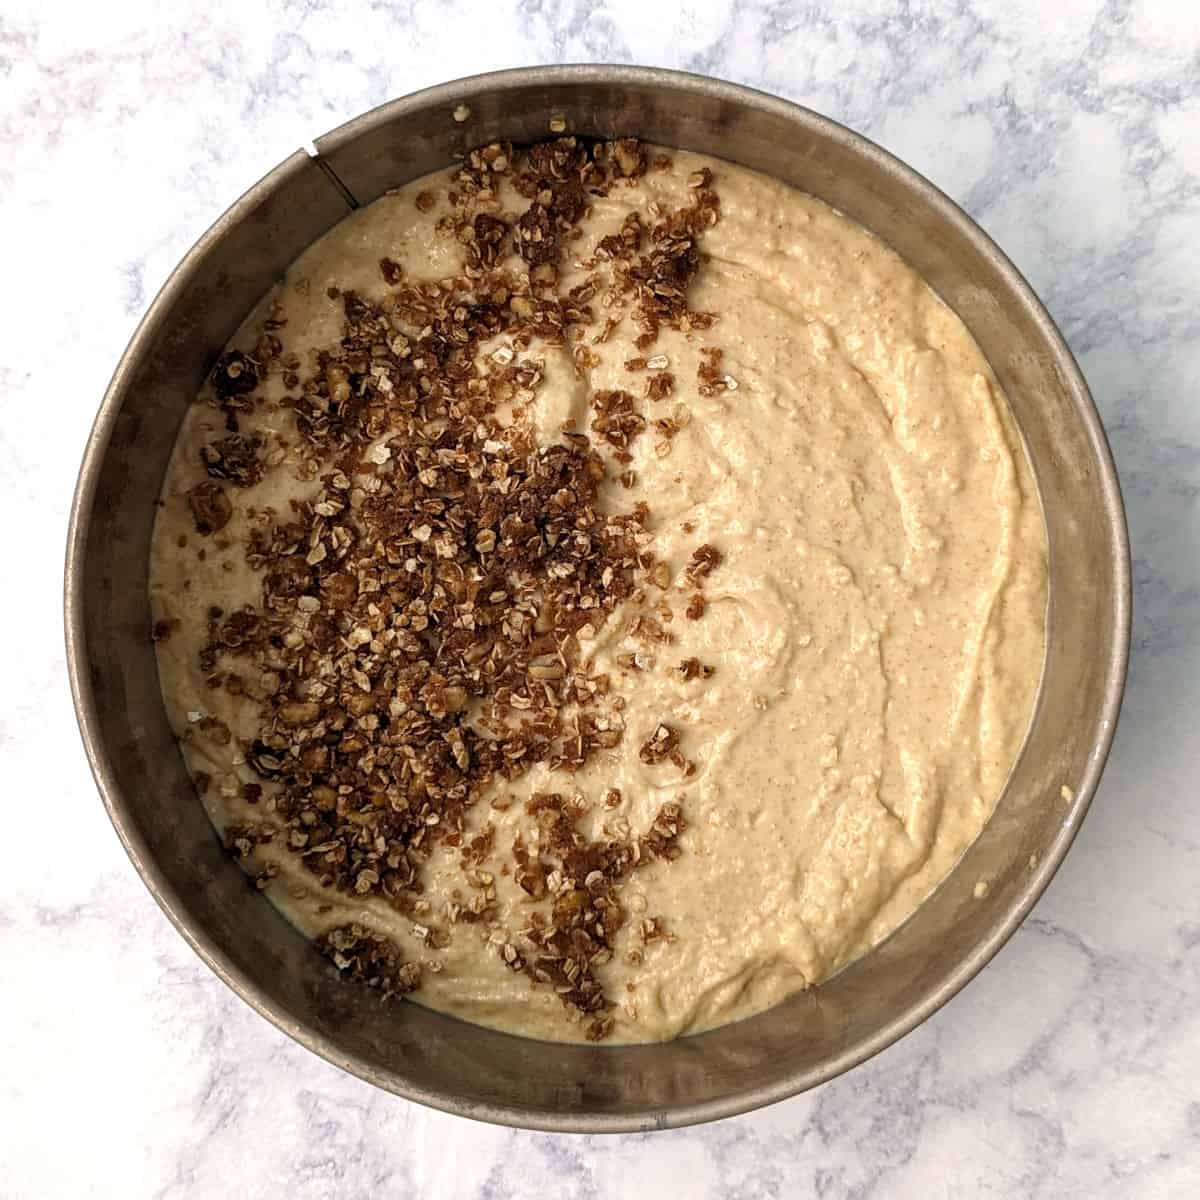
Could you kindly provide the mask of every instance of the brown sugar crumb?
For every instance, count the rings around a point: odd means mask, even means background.
[[[661,917],[648,917],[641,920],[639,930],[643,943],[648,944],[667,937],[665,924]]]
[[[659,620],[652,616],[644,613],[634,617],[629,626],[629,635],[647,643],[669,643],[675,640],[674,636],[670,631],[664,630]]]
[[[427,190],[423,190],[416,195],[414,203],[418,210],[422,212],[429,212],[436,205],[436,199],[432,192]]]
[[[495,845],[495,827],[489,823],[477,834],[470,839],[462,849],[462,858],[464,865],[478,865],[489,857]]]
[[[416,989],[420,981],[420,964],[405,961],[399,948],[392,940],[373,933],[356,922],[333,928],[315,940],[317,950],[332,960],[339,971],[382,992],[385,997],[406,995]]]
[[[678,803],[668,802],[661,806],[649,830],[640,840],[641,854],[672,861],[680,856],[681,851],[677,841],[678,837],[687,827],[683,816],[681,807]]]
[[[664,399],[673,393],[675,385],[675,376],[669,371],[660,371],[650,376],[647,380],[645,389],[647,398],[654,400]]]
[[[695,656],[681,660],[676,669],[681,678],[685,681],[690,681],[698,678],[703,679],[711,678],[716,669],[710,665],[703,664]]]
[[[593,335],[591,341],[593,345],[599,345],[608,341],[612,333],[620,323],[620,317],[607,317],[599,332]]]
[[[264,440],[258,435],[248,438],[238,434],[233,434],[208,444],[201,448],[201,460],[210,477],[228,481],[239,487],[251,487],[260,481],[263,475],[263,463],[258,455]]]
[[[598,242],[595,253],[598,259],[628,259],[641,248],[644,233],[644,229],[640,218],[636,212],[631,212],[624,219],[618,233],[606,236]]]
[[[565,1005],[584,1015],[592,1013],[597,1038],[606,1035],[612,1024],[602,1016],[612,1005],[594,971],[612,958],[612,939],[628,918],[620,899],[620,884],[638,867],[657,860],[671,860],[679,856],[678,836],[687,828],[678,804],[663,804],[646,834],[635,840],[586,839],[577,825],[585,809],[556,793],[534,795],[525,806],[539,826],[540,855],[535,858],[519,839],[514,845],[519,883],[534,896],[545,894],[552,899],[548,921],[541,912],[534,913],[519,939],[529,949],[515,962],[506,956],[509,965],[525,971],[536,982],[551,986]]]
[[[506,250],[509,226],[503,219],[487,214],[478,214],[468,228],[467,257],[468,266],[472,268],[492,268]]]
[[[710,544],[706,543],[694,551],[684,573],[690,582],[697,585],[708,576],[723,560],[724,556],[719,550]]]
[[[737,384],[733,378],[724,372],[722,366],[723,350],[709,347],[701,350],[701,362],[697,368],[698,392],[703,396],[712,396],[723,392],[736,390]]]
[[[385,903],[415,922],[429,946],[449,935],[429,922],[424,870],[434,847],[450,848],[464,879],[444,913],[448,925],[475,925],[511,969],[552,990],[598,1041],[612,1030],[611,1003],[598,976],[625,921],[621,885],[640,864],[679,857],[680,805],[664,804],[647,831],[633,836],[622,813],[605,813],[622,837],[584,833],[585,800],[540,793],[525,806],[540,835],[501,853],[493,824],[479,824],[477,801],[503,812],[515,803],[505,785],[540,767],[572,773],[623,742],[625,702],[606,675],[597,675],[584,647],[627,600],[670,585],[670,571],[644,552],[651,513],[643,501],[622,512],[605,483],[614,457],[622,487],[634,486],[628,447],[649,425],[630,391],[593,392],[590,436],[568,428],[554,445],[538,445],[524,425],[498,415],[537,392],[545,367],[529,352],[535,338],[568,350],[582,371],[600,360],[592,351],[629,314],[651,342],[661,326],[704,328],[710,315],[689,311],[686,292],[702,263],[697,240],[720,214],[710,175],[691,188],[691,203],[649,228],[634,214],[596,248],[594,273],[569,291],[560,281],[562,259],[587,255],[573,242],[595,196],[634,186],[647,167],[645,151],[633,138],[603,144],[565,136],[524,150],[493,142],[466,155],[437,231],[462,247],[462,273],[436,282],[412,282],[390,258],[378,264],[390,292],[380,301],[333,286],[326,292],[342,309],[341,335],[306,363],[271,342],[263,352],[282,359],[297,436],[285,453],[308,487],[281,510],[248,508],[244,558],[262,582],[258,601],[231,613],[212,606],[199,662],[211,686],[258,703],[257,728],[236,746],[259,781],[239,784],[242,799],[275,821],[276,842],[325,889]],[[227,526],[234,506],[218,482],[250,487],[273,462],[257,441],[233,429],[203,451],[209,478],[187,495],[198,532],[209,536]],[[393,995],[418,987],[421,971],[389,940],[353,923],[332,929],[317,941],[342,972]],[[226,355],[212,381],[229,423],[245,408],[266,367],[257,357]],[[674,639],[662,591],[630,628],[650,660]],[[495,873],[508,874],[530,899],[528,927],[499,930]],[[695,769],[680,753],[678,731],[661,723],[638,750],[642,761]],[[652,401],[672,394],[676,380],[657,359],[627,361],[628,370],[656,369],[645,390]],[[689,564],[688,583],[698,588],[718,557]],[[500,181],[528,207],[500,215]],[[230,729],[200,723],[202,734],[235,744]],[[606,811],[623,805],[615,787],[594,798]],[[673,414],[654,423],[664,439],[682,425]],[[706,667],[685,659],[685,678],[703,677]],[[416,207],[429,212],[435,198],[423,191]]]
[[[635,178],[645,173],[646,165],[646,157],[645,152],[639,141],[634,138],[623,138],[611,143],[611,153],[622,175],[628,178]]]
[[[225,414],[225,428],[232,433],[238,430],[238,413],[249,413],[254,407],[254,392],[262,378],[263,367],[276,357],[281,348],[281,343],[275,333],[264,331],[257,344],[253,356],[240,351],[229,351],[218,360],[210,377],[216,407]]]
[[[679,735],[677,730],[665,723],[660,723],[639,749],[639,758],[646,764],[653,765],[670,758],[679,745]]]
[[[573,634],[585,623],[595,629],[630,592],[639,567],[634,541],[643,517],[603,512],[597,503],[605,465],[582,435],[570,435],[566,443],[540,448],[513,434],[503,442],[481,423],[457,367],[459,348],[519,321],[488,302],[432,297],[401,288],[400,303],[420,305],[428,333],[412,347],[383,339],[379,311],[356,295],[346,293],[347,328],[337,357],[327,352],[307,386],[327,401],[303,412],[297,426],[315,450],[342,453],[393,430],[382,454],[372,451],[370,482],[348,523],[349,475],[333,469],[311,501],[295,503],[287,521],[263,522],[250,537],[246,561],[263,572],[263,606],[224,618],[216,614],[203,655],[211,666],[228,654],[262,661],[279,681],[264,709],[261,731],[245,748],[246,761],[259,775],[283,784],[278,811],[307,841],[303,860],[325,885],[356,894],[381,894],[403,909],[411,901],[427,846],[459,835],[465,812],[486,784],[546,762],[574,767],[621,740],[621,725],[599,710],[599,690],[579,664]],[[559,709],[586,704],[567,724]],[[392,379],[391,389],[375,390],[382,372]]]
[[[660,453],[665,453],[661,448],[665,446],[669,452],[669,442],[690,422],[690,413],[686,406],[676,405],[671,416],[657,419],[653,423],[656,431],[660,436],[655,448]]]
[[[253,823],[238,823],[227,826],[224,832],[224,840],[226,847],[236,858],[246,859],[252,856],[257,847],[274,841],[276,830],[268,825]]]
[[[466,209],[477,205],[495,205],[501,178],[510,173],[513,157],[513,147],[507,143],[494,142],[469,151],[455,178],[455,187],[448,191],[446,198],[451,207]]]
[[[685,617],[690,620],[700,620],[704,615],[706,610],[707,604],[704,596],[697,592],[692,595],[689,599],[685,611]]]
[[[157,643],[165,641],[173,635],[180,626],[180,620],[172,618],[163,618],[153,622],[151,630],[151,641]]]
[[[595,412],[592,421],[592,429],[618,450],[626,450],[630,444],[646,427],[646,421],[636,409],[634,398],[628,391],[619,390],[602,390],[593,394],[592,401]]]
[[[518,173],[515,184],[519,193],[532,202],[519,219],[514,234],[517,251],[530,266],[558,262],[562,243],[581,218],[587,206],[585,187],[603,182],[605,173],[585,144],[572,136],[532,145],[524,155],[523,170]]]
[[[585,1034],[588,1041],[596,1042],[604,1040],[611,1032],[614,1025],[613,1018],[605,1016],[595,1018],[586,1025]]]
[[[206,480],[194,486],[187,494],[187,499],[197,532],[205,536],[211,535],[224,528],[232,517],[232,503],[219,484],[211,480]]]
[[[625,268],[625,284],[634,296],[635,318],[643,331],[635,341],[639,349],[646,349],[656,341],[660,326],[665,323],[680,329],[706,329],[712,322],[711,315],[688,310],[687,292],[700,266],[699,235],[718,221],[720,213],[719,197],[711,187],[711,173],[702,185],[692,190],[692,203],[669,214],[649,231],[649,249]]]

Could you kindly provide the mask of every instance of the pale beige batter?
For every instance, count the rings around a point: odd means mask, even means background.
[[[722,215],[701,240],[706,259],[689,293],[690,308],[719,316],[704,333],[662,329],[644,373],[626,370],[637,331],[627,319],[594,351],[599,360],[577,377],[568,349],[533,344],[527,356],[544,361],[544,380],[531,392],[538,439],[553,443],[567,420],[586,433],[595,390],[641,387],[656,368],[675,375],[674,395],[643,405],[651,418],[671,414],[684,426],[664,448],[651,430],[632,443],[633,490],[606,481],[615,510],[649,502],[653,551],[670,566],[673,644],[654,651],[628,637],[629,619],[618,613],[584,649],[625,698],[626,738],[573,776],[540,768],[502,791],[522,799],[537,791],[579,792],[593,804],[583,826],[645,829],[664,801],[679,800],[687,822],[677,862],[655,862],[629,877],[624,900],[632,915],[599,973],[615,1000],[613,1040],[666,1039],[740,1019],[819,981],[887,936],[937,885],[987,821],[1021,745],[1037,689],[1044,650],[1045,532],[1034,485],[1003,397],[967,329],[887,246],[819,201],[742,168],[678,153],[672,166],[594,200],[581,239],[567,250],[563,290],[589,273],[580,265],[632,209],[644,216],[686,203],[688,174],[710,165]],[[198,402],[186,418],[166,481],[151,556],[155,615],[181,621],[158,654],[165,700],[190,768],[213,776],[204,801],[219,829],[248,816],[239,785],[254,779],[236,741],[254,736],[256,704],[205,687],[197,663],[207,605],[256,602],[260,580],[242,561],[246,509],[313,493],[314,483],[296,480],[292,452],[255,487],[236,491],[234,518],[216,539],[197,536],[184,494],[204,477],[199,448],[222,433],[222,415]],[[384,901],[322,890],[283,845],[260,846],[254,861],[278,867],[266,893],[300,928],[313,934],[353,919],[390,936],[425,970],[414,1000],[487,1025],[546,1039],[579,1039],[582,1029],[551,991],[508,969],[494,947],[520,926],[529,901],[503,866],[512,832],[530,819],[520,803],[471,815],[495,823],[496,927],[460,926],[438,950]],[[339,338],[343,308],[327,287],[386,295],[378,264],[386,255],[412,279],[435,280],[461,271],[461,246],[438,233],[448,176],[417,182],[348,217],[306,253],[231,344],[250,348],[273,299],[285,309],[284,347],[302,356]],[[705,618],[686,621],[681,571],[698,544],[713,544],[725,557],[707,583]],[[698,770],[691,778],[637,756],[645,734],[669,719]],[[436,850],[424,874],[434,912],[463,880],[457,854]],[[704,396],[695,385],[703,347],[722,348],[723,386]],[[292,413],[259,409],[242,427],[280,433],[295,442]],[[715,668],[712,678],[684,680],[672,667],[691,656]],[[224,746],[203,734],[205,717],[220,716],[237,736]],[[642,919],[659,918],[667,935],[644,942]],[[274,373],[259,394],[277,400],[286,390]],[[598,803],[615,786],[623,798],[615,810]],[[413,203],[427,189],[438,201],[428,212]],[[519,212],[523,201],[505,194],[501,206]]]

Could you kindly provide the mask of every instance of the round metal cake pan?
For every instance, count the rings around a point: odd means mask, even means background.
[[[571,66],[525,69],[462,79],[384,105],[317,140],[315,155],[299,150],[241,197],[191,249],[154,301],[120,361],[87,444],[72,512],[66,567],[66,637],[72,688],[86,751],[115,828],[154,897],[192,947],[229,986],[275,1025],[329,1061],[404,1097],[466,1117],[556,1131],[628,1131],[680,1126],[751,1110],[830,1080],[894,1042],[936,1011],[982,969],[1027,915],[1063,860],[1096,789],[1118,718],[1129,646],[1130,576],[1126,525],[1117,478],[1099,417],[1074,359],[1044,308],[1012,264],[956,205],[907,166],[837,123],[777,98],[719,81],[654,69]],[[942,886],[891,938],[830,980],[756,1017],[704,1034],[648,1047],[545,1044],[480,1028],[408,1003],[385,1004],[369,990],[347,983],[251,886],[223,850],[194,792],[165,716],[148,629],[147,566],[155,503],[180,421],[224,343],[254,303],[303,249],[353,209],[493,138],[525,143],[547,136],[552,126],[587,136],[634,136],[743,163],[820,197],[889,242],[930,282],[974,334],[1009,397],[1041,490],[1049,537],[1050,600],[1047,661],[1031,732],[992,821]]]

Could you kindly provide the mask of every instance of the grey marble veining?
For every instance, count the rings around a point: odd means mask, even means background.
[[[525,1196],[1184,1197],[1200,1195],[1200,399],[1200,12],[1191,0],[849,0],[837,4],[543,0],[370,2],[7,0],[0,14],[0,490],[8,562],[0,592],[0,782],[6,850],[0,868],[0,1196],[9,1197],[487,1197]],[[873,1062],[816,1092],[737,1120],[666,1134],[583,1140],[507,1131],[441,1116],[373,1091],[289,1043],[216,982],[163,920],[126,860],[96,798],[75,733],[61,648],[59,579],[66,511],[81,446],[109,373],[136,320],[183,251],[236,194],[299,144],[384,99],[460,74],[537,61],[651,62],[721,75],[795,98],[876,138],[962,201],[1029,275],[1079,355],[1109,428],[1129,507],[1136,575],[1135,653],[1123,722],[1100,796],[1060,876],[1033,916],[989,969],[941,1014]]]

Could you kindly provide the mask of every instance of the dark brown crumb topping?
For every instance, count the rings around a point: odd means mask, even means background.
[[[437,225],[463,245],[464,273],[437,283],[410,283],[397,263],[384,257],[378,267],[391,292],[381,301],[330,288],[345,312],[341,339],[307,367],[283,357],[279,314],[253,357],[236,350],[221,356],[211,380],[229,432],[202,449],[207,479],[187,494],[197,532],[213,536],[229,523],[233,506],[221,483],[252,488],[267,470],[262,440],[236,431],[267,371],[282,370],[300,435],[301,470],[320,487],[286,511],[256,510],[245,560],[262,575],[261,602],[232,613],[211,609],[201,665],[211,685],[259,703],[260,729],[242,748],[247,765],[268,785],[248,784],[242,797],[272,814],[262,826],[229,829],[233,852],[246,859],[269,841],[293,854],[321,885],[352,896],[377,896],[420,923],[430,946],[444,945],[454,925],[484,925],[503,962],[556,992],[596,1040],[610,1031],[612,1003],[597,976],[626,920],[619,887],[644,862],[676,859],[685,823],[679,803],[666,804],[641,835],[589,838],[579,828],[587,803],[550,792],[527,802],[539,836],[500,846],[493,824],[471,833],[468,816],[484,794],[540,765],[572,772],[624,739],[623,707],[584,649],[615,609],[652,584],[667,589],[671,572],[642,551],[650,515],[645,505],[614,512],[601,487],[615,461],[622,485],[632,486],[628,448],[648,423],[630,391],[593,393],[591,429],[605,445],[569,429],[555,445],[539,446],[501,411],[529,399],[541,381],[541,363],[525,354],[535,336],[563,346],[595,322],[596,283],[562,291],[557,270],[594,195],[635,182],[646,170],[646,153],[634,139],[592,144],[569,136],[521,150],[495,143],[467,155]],[[647,348],[663,326],[707,330],[715,317],[688,309],[687,294],[702,262],[698,239],[720,214],[708,170],[689,178],[691,202],[647,228],[635,214],[596,247]],[[395,995],[419,986],[420,966],[404,962],[396,944],[353,923],[329,931],[317,943],[344,973]],[[466,887],[445,912],[435,913],[424,895],[422,867],[436,844],[457,848]],[[533,901],[525,928],[512,935],[496,928],[496,881],[484,864],[507,853],[514,880]],[[671,761],[690,774],[677,729],[664,722],[644,736],[638,755],[649,766]],[[685,568],[690,620],[703,615],[702,585],[722,555],[705,544]],[[666,599],[636,617],[632,632],[644,642],[670,642]],[[676,390],[663,359],[627,361],[629,370],[648,369],[645,398],[660,402]],[[529,203],[515,220],[496,207],[502,179]],[[687,419],[675,412],[653,423],[663,446]],[[676,668],[683,679],[706,678],[712,670],[689,658]],[[607,317],[592,344],[605,340],[620,316]],[[593,363],[581,344],[574,353],[580,371]],[[437,199],[423,191],[416,207],[429,212]]]
[[[669,759],[679,744],[679,735],[677,730],[665,723],[660,723],[639,748],[639,757],[644,763],[655,764]]]
[[[723,560],[723,554],[710,544],[704,544],[694,551],[685,572],[688,579],[694,583],[698,583],[707,577]]]
[[[214,390],[218,398],[222,401],[252,393],[260,382],[260,373],[254,360],[243,352],[234,350],[222,355],[214,368],[211,378]]]
[[[710,678],[715,673],[715,668],[710,665],[704,664],[697,658],[693,656],[680,661],[676,669],[681,678],[685,681]]]
[[[403,280],[403,270],[400,264],[388,257],[380,258],[379,264],[380,272],[385,282],[390,286],[396,286]]]
[[[663,400],[674,392],[675,381],[674,375],[667,371],[660,371],[650,376],[647,380],[645,389],[647,398],[653,400]]]
[[[352,923],[332,928],[316,940],[316,947],[331,959],[338,969],[350,977],[380,990],[386,996],[402,996],[416,989],[420,980],[420,970],[416,964],[404,961],[395,943],[388,939],[374,934],[359,924]]]
[[[635,399],[629,392],[622,390],[601,390],[593,394],[592,403],[594,414],[591,427],[618,451],[626,451],[631,443],[646,427],[646,420],[637,410]]]
[[[576,826],[585,809],[556,793],[534,795],[525,807],[537,822],[542,853],[534,857],[519,838],[513,848],[518,884],[534,899],[553,898],[549,921],[543,911],[534,909],[519,938],[529,949],[523,953],[513,942],[500,943],[501,956],[512,969],[526,972],[535,982],[553,987],[563,1001],[582,1014],[594,1014],[585,1029],[589,1040],[600,1040],[611,1030],[612,1020],[602,1014],[611,1005],[594,970],[611,960],[613,939],[628,918],[618,895],[618,885],[638,867],[657,859],[672,861],[679,856],[678,836],[686,827],[679,804],[664,803],[650,829],[637,840],[588,840]]]
[[[263,440],[258,436],[247,438],[239,434],[230,434],[203,447],[201,453],[202,462],[211,478],[229,481],[239,487],[250,487],[259,482],[263,474],[263,465],[259,456]]]
[[[227,525],[232,516],[232,504],[225,492],[218,483],[208,480],[195,485],[188,493],[188,503],[197,532],[204,536],[208,536],[220,531]]]

